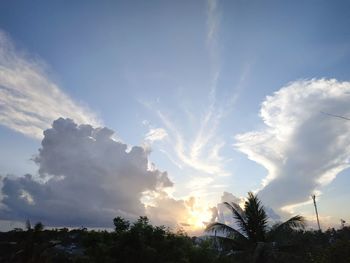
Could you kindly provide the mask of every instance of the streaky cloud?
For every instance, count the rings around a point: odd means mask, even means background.
[[[31,57],[16,49],[10,38],[5,32],[0,30],[0,124],[25,135],[34,138],[39,139],[43,139],[43,130],[47,129],[54,120],[60,117],[68,117],[73,119],[78,123],[89,123],[93,125],[100,125],[101,123],[95,115],[90,110],[76,102],[61,90],[59,86],[49,78],[45,71],[45,67],[43,62]]]
[[[220,16],[218,10],[218,0],[207,0],[207,33],[206,42],[209,54],[211,66],[212,74],[211,86],[210,91],[210,99],[214,102],[217,90],[217,83],[220,75],[221,67],[220,54],[218,44],[218,37],[220,22]]]
[[[145,141],[151,143],[155,142],[156,141],[161,141],[167,137],[168,135],[168,134],[165,129],[161,128],[150,128],[146,135],[145,136]]]
[[[214,108],[210,108],[201,120],[198,130],[191,141],[185,140],[185,137],[171,120],[158,110],[158,115],[168,131],[168,133],[174,152],[174,156],[170,159],[177,160],[177,163],[181,163],[182,166],[186,166],[206,174],[217,175],[226,175],[230,174],[224,169],[225,159],[220,154],[220,150],[226,144],[218,137],[217,132],[218,126],[220,122],[221,115],[216,112]]]

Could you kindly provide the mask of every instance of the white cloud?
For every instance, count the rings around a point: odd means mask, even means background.
[[[171,227],[174,229],[182,229],[191,235],[200,235],[202,234],[206,223],[208,223],[211,215],[211,211],[207,204],[208,203],[202,204],[199,198],[195,198],[193,195],[182,199],[175,199],[165,191],[160,191],[148,196],[149,198],[148,204],[146,204],[146,214],[150,219],[153,224],[160,225],[166,225]]]
[[[185,141],[185,137],[165,115],[159,112],[158,114],[163,123],[167,128],[170,142],[172,142],[175,154],[176,157],[172,157],[172,159],[178,159],[177,163],[180,162],[182,166],[186,166],[201,172],[214,175],[228,175],[228,172],[224,168],[225,159],[219,155],[221,148],[226,144],[217,136],[216,132],[221,115],[214,113],[213,108],[201,119],[200,126],[193,139]]]
[[[219,64],[218,42],[218,37],[220,22],[220,17],[218,9],[218,1],[216,0],[208,0],[207,3],[207,43],[212,61],[214,64],[214,68],[219,67],[218,62]],[[215,73],[218,72],[218,68],[215,72]]]
[[[237,135],[235,147],[240,151],[247,154],[248,158],[264,166],[268,170],[268,175],[264,180],[259,195],[265,203],[275,208],[286,207],[307,201],[311,194],[332,181],[339,172],[349,167],[350,145],[350,138],[348,134],[350,126],[350,121],[330,116],[321,112],[325,112],[343,116],[350,116],[349,96],[350,88],[350,82],[338,82],[337,80],[313,79],[293,82],[282,88],[271,96],[268,96],[262,104],[260,115],[266,127],[260,130]]]
[[[217,0],[208,0],[207,3],[207,27],[208,25],[207,37],[208,41],[215,41],[215,38],[218,30],[219,22],[217,11],[217,4],[218,6]]]
[[[49,127],[52,121],[60,117],[67,117],[72,118],[78,123],[89,123],[93,125],[98,125],[100,124],[95,115],[86,108],[78,104],[62,91],[47,75],[42,62],[27,56],[16,49],[6,33],[0,30],[0,124],[21,133],[34,138],[42,139],[44,130]]]
[[[189,227],[193,227],[188,222],[190,215],[190,206],[187,205],[185,200],[177,200],[171,197],[164,192],[162,192],[153,199],[153,204],[146,206],[146,213],[152,222],[157,225],[164,224],[173,227],[182,227],[184,226]]]
[[[53,122],[52,128],[45,130],[42,146],[35,160],[39,167],[39,176],[26,175],[22,177],[7,176],[3,178],[2,183],[3,198],[0,213],[0,219],[20,221],[28,218],[35,221],[43,221],[45,225],[58,226],[94,226],[103,227],[110,226],[114,217],[119,215],[129,219],[133,219],[146,213],[145,205],[141,202],[144,193],[149,192],[158,193],[173,185],[166,172],[161,172],[154,167],[148,170],[148,151],[141,147],[135,146],[128,151],[127,145],[112,139],[113,132],[107,128],[94,128],[89,125],[78,125],[71,120],[61,118]]]
[[[236,221],[233,215],[231,210],[228,209],[224,203],[224,202],[233,203],[237,205],[238,206],[243,204],[244,202],[244,198],[241,198],[237,197],[231,193],[227,192],[223,192],[219,203],[215,206],[210,209],[211,213],[211,218],[209,221],[210,223],[217,222],[224,223],[233,227],[237,227]]]
[[[145,141],[152,143],[156,141],[160,141],[166,138],[168,135],[165,129],[161,128],[151,128],[145,136]]]
[[[217,83],[219,78],[221,65],[220,60],[220,54],[218,46],[218,37],[220,21],[220,16],[218,10],[218,0],[208,0],[207,3],[207,44],[212,70],[212,77],[210,95],[211,99],[215,101],[215,95],[217,87]]]

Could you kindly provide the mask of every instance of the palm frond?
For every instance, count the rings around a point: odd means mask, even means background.
[[[275,231],[277,231],[285,229],[304,229],[306,225],[305,219],[303,216],[297,215],[282,223],[275,228]]]
[[[225,224],[217,222],[216,222],[208,225],[205,230],[207,232],[212,232],[219,231],[223,233],[228,235],[228,237],[237,238],[241,238],[246,239],[246,237],[241,233],[237,230]]]
[[[263,206],[257,196],[255,195],[251,192],[249,192],[247,201],[245,203],[244,211],[245,211],[247,226],[248,233],[247,233],[249,238],[254,242],[260,241],[264,241],[265,238],[267,225],[268,217]]]
[[[233,203],[224,202],[224,203],[229,210],[233,213],[234,219],[236,219],[240,228],[243,233],[247,234],[247,226],[246,217],[244,212],[240,207],[240,206],[232,202]]]

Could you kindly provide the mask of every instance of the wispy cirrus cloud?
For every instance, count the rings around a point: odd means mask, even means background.
[[[220,74],[221,67],[220,62],[220,54],[218,46],[218,37],[220,22],[220,17],[218,9],[218,0],[207,0],[207,33],[206,40],[210,59],[211,63],[212,76],[210,94],[211,99],[214,100],[216,95],[217,84]]]
[[[211,111],[207,112],[201,120],[198,131],[192,136],[186,136],[177,128],[178,126],[166,116],[158,110],[158,115],[167,129],[168,130],[169,140],[172,144],[175,156],[171,159],[176,159],[177,163],[181,163],[182,166],[186,166],[206,174],[219,175],[227,175],[228,173],[224,168],[225,159],[220,155],[220,151],[225,144],[217,134],[217,130],[221,114],[214,114],[214,108]]]
[[[224,109],[227,105],[218,105],[217,100],[217,85],[220,75],[220,51],[218,47],[218,38],[220,23],[220,12],[217,0],[208,0],[206,17],[207,29],[205,38],[210,62],[208,66],[211,73],[209,77],[208,94],[206,99],[207,103],[205,110],[194,111],[187,108],[181,108],[174,112],[170,112],[159,107],[159,102],[155,108],[155,104],[142,102],[144,106],[148,107],[157,114],[167,133],[160,148],[160,150],[175,166],[182,170],[182,175],[188,175],[188,181],[185,187],[190,188],[193,194],[207,192],[209,185],[216,179],[207,179],[216,176],[225,176],[230,174],[225,167],[228,160],[221,155],[221,150],[226,144],[219,132],[220,124],[224,115]],[[195,185],[199,187],[192,187]],[[182,116],[178,119],[179,115]]]
[[[207,37],[206,35],[207,45],[209,50],[210,56],[215,67],[218,67],[219,61],[218,42],[218,36],[220,25],[220,16],[218,8],[218,1],[216,0],[208,0],[207,3]],[[218,68],[216,69],[219,70]]]
[[[100,122],[94,114],[84,106],[80,105],[61,90],[58,85],[51,80],[45,72],[45,68],[42,62],[27,55],[16,49],[10,38],[4,31],[0,31],[0,124],[33,138],[40,139],[43,137],[43,130],[49,127],[52,121],[62,116],[72,118],[78,123],[89,123],[93,125],[100,125]]]
[[[219,25],[219,20],[217,8],[218,2],[217,0],[208,0],[207,3],[207,14],[208,12],[207,20],[207,24],[208,28],[207,37],[208,41],[216,41],[217,33]]]
[[[150,128],[146,135],[145,136],[145,141],[151,143],[155,142],[156,141],[161,141],[167,137],[168,135],[168,134],[165,129],[161,128]]]
[[[223,167],[224,159],[219,153],[222,148],[225,144],[223,140],[218,136],[217,131],[223,114],[221,109],[216,106],[216,97],[217,83],[220,73],[220,64],[218,42],[218,36],[220,21],[220,17],[217,0],[207,0],[207,33],[206,38],[209,56],[210,57],[212,74],[211,78],[210,89],[208,96],[209,106],[205,113],[195,119],[200,121],[195,125],[194,134],[184,134],[181,123],[177,123],[166,115],[162,111],[158,110],[158,115],[168,132],[168,138],[173,146],[175,157],[166,152],[167,156],[179,167],[189,167],[206,174],[226,175],[228,174]]]

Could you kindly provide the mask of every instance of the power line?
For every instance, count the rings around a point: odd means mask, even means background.
[[[348,120],[350,121],[350,118],[345,117],[340,115],[337,115],[321,111],[321,113],[329,116],[343,119]]]

